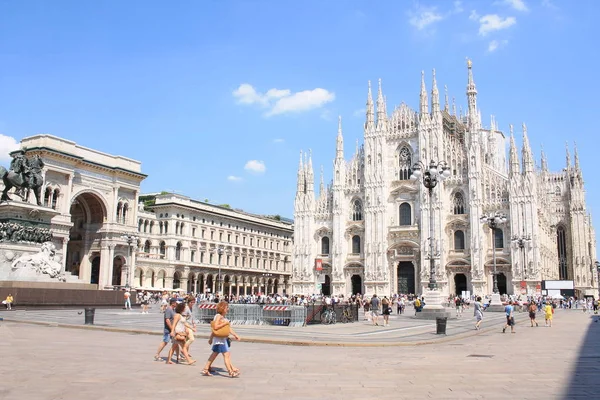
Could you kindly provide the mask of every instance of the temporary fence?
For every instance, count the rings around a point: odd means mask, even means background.
[[[232,325],[274,325],[298,327],[305,324],[307,308],[303,306],[277,305],[243,304],[229,304],[229,310],[227,316]],[[194,319],[201,323],[210,323],[213,319],[216,313],[216,304],[199,304],[194,310]]]

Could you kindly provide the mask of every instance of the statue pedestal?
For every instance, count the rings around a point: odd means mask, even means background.
[[[419,319],[434,320],[439,317],[446,318],[452,318],[453,314],[452,311],[446,308],[442,305],[443,301],[443,297],[440,291],[436,290],[428,290],[424,293],[425,301],[425,305],[421,311],[416,313],[415,318]]]
[[[490,304],[486,310],[486,312],[504,312],[504,306],[502,303],[501,298],[499,293],[493,293],[491,299]]]
[[[12,201],[0,202],[0,222],[12,222],[20,224],[48,228],[51,226],[51,221],[53,217],[60,214],[60,212],[50,208],[29,203]]]

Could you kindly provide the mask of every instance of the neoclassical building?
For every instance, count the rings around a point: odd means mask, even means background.
[[[44,162],[44,206],[57,211],[50,224],[58,254],[64,264],[64,270],[78,276],[84,282],[98,285],[98,289],[111,289],[116,286],[125,286],[173,289],[180,288],[196,292],[217,291],[220,270],[223,293],[285,293],[291,273],[291,253],[292,223],[192,200],[184,196],[168,193],[140,196],[140,183],[147,177],[141,171],[141,163],[124,157],[106,154],[51,135],[44,134],[25,138],[21,142],[21,148],[27,150],[27,157],[39,154]]]
[[[529,144],[526,125],[522,125],[522,147],[519,152],[515,143],[512,124],[509,129],[510,150],[507,157],[505,147],[507,138],[492,115],[489,126],[484,126],[477,103],[477,92],[470,60],[467,67],[467,114],[457,113],[454,98],[450,105],[447,92],[441,105],[434,69],[430,99],[422,73],[419,109],[415,111],[403,103],[389,114],[380,81],[376,104],[373,100],[369,82],[364,129],[364,142],[349,160],[345,159],[341,118],[339,123],[332,181],[326,188],[322,175],[318,193],[316,193],[311,155],[300,156],[294,212],[293,291],[299,293],[366,294],[423,293],[429,280],[430,198],[422,182],[410,180],[414,163],[447,162],[451,175],[432,190],[434,258],[437,283],[443,294],[460,294],[464,291],[480,294],[492,293],[493,253],[495,249],[499,292],[511,294],[540,293],[542,280],[572,280],[577,295],[593,295],[598,285],[595,271],[596,241],[590,215],[586,211],[584,183],[576,148],[572,161],[567,147],[565,167],[561,171],[550,172],[544,152],[537,166]],[[481,221],[481,217],[497,211],[507,216],[507,222],[494,231]]]

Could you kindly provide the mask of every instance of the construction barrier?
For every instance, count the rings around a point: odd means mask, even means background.
[[[300,327],[305,325],[307,307],[303,306],[275,305],[245,304],[229,304],[229,310],[227,316],[232,325],[271,325]],[[213,319],[216,312],[216,304],[211,303],[209,304],[199,304],[194,310],[194,319],[200,323],[210,323]]]

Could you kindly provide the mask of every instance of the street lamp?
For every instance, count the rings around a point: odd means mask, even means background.
[[[495,212],[495,213],[487,215],[483,215],[480,220],[489,227],[492,231],[492,240],[493,262],[493,292],[492,297],[491,306],[496,305],[502,305],[500,298],[497,282],[496,255],[495,249],[496,247],[495,239],[496,237],[496,231],[499,225],[503,224],[507,221],[507,217],[503,214],[499,212]]]
[[[427,168],[420,162],[415,163],[413,166],[410,178],[413,181],[421,180],[424,186],[428,189],[429,199],[429,213],[430,221],[429,225],[430,231],[429,237],[430,245],[430,277],[428,286],[430,290],[437,290],[437,283],[435,275],[434,244],[434,218],[432,193],[438,182],[443,180],[450,176],[450,169],[445,161],[441,161],[437,164],[433,159]]]
[[[522,271],[523,279],[526,279],[526,257],[525,244],[530,242],[531,241],[531,237],[529,235],[525,236],[515,236],[517,235],[513,236],[512,241],[521,251],[522,249],[523,257],[523,267]]]
[[[217,249],[218,259],[218,294],[221,295],[222,293],[221,271],[221,258],[224,252],[223,248],[222,247],[218,247]]]
[[[127,242],[129,251],[128,258],[128,262],[126,271],[127,271],[126,283],[126,287],[128,288],[132,286],[131,277],[133,275],[131,270],[133,266],[132,257],[132,246],[134,242],[137,243],[138,237],[134,235],[129,234],[125,234],[120,237]]]

